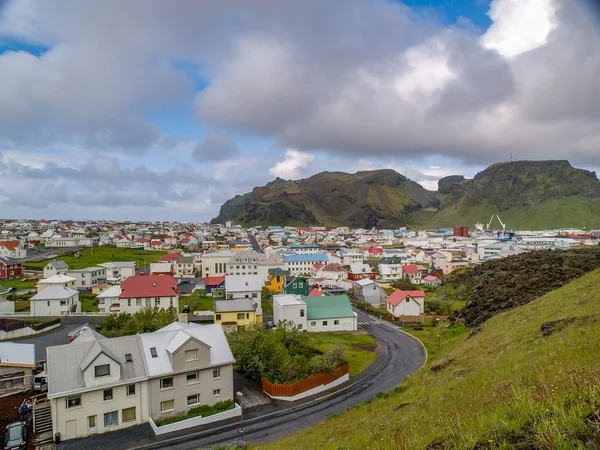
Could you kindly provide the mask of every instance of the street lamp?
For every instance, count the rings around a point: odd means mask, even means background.
[[[242,404],[243,394],[241,391],[237,391],[235,396],[239,397],[240,403],[241,412],[240,419],[241,420],[240,425],[240,431],[242,442],[244,442],[244,431],[243,426],[244,428],[243,419],[243,406]]]

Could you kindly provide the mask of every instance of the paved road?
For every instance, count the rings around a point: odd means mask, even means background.
[[[401,332],[392,325],[381,321],[357,310],[360,327],[365,329],[386,346],[387,354],[382,363],[367,376],[333,394],[316,399],[309,403],[278,410],[270,414],[253,417],[252,409],[245,418],[244,433],[246,440],[253,444],[258,444],[268,442],[319,423],[331,416],[346,411],[349,407],[365,401],[396,386],[407,376],[413,373],[425,364],[425,350],[419,342],[407,334]],[[134,447],[138,450],[161,449],[166,448],[180,450],[206,448],[216,444],[230,443],[239,440],[238,430],[239,422],[235,421],[210,430],[196,431],[171,437],[155,438],[155,442]]]
[[[17,260],[23,263],[25,267],[28,262],[33,262],[42,261],[46,259],[57,258],[64,254],[79,251],[88,247],[82,246],[76,246],[78,247],[56,248],[48,248],[32,249],[28,250],[27,257]]]
[[[258,243],[254,235],[250,232],[248,233],[248,237],[252,246],[254,250],[260,253],[263,253],[263,251],[259,244]]]

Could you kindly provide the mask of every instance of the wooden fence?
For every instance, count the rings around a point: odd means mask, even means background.
[[[336,380],[349,373],[349,366],[347,362],[331,372],[318,374],[292,384],[274,384],[265,379],[262,379],[262,390],[270,396],[285,397],[293,397],[314,388],[331,383]]]

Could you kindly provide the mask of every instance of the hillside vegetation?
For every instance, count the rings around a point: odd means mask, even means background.
[[[496,315],[487,321],[481,331],[431,359],[426,367],[393,390],[377,399],[355,407],[316,426],[261,447],[268,449],[393,449],[545,449],[600,448],[600,361],[598,357],[600,330],[598,306],[600,302],[600,271],[596,271],[523,306]]]
[[[466,305],[454,314],[455,318],[463,320],[467,326],[474,327],[479,325],[495,314],[527,303],[551,291],[563,286],[572,280],[600,267],[600,247],[579,248],[563,251],[548,250],[523,253],[499,260],[488,261],[471,269],[462,270],[453,274],[448,277],[442,290],[447,291],[454,291],[461,300],[466,300]]]

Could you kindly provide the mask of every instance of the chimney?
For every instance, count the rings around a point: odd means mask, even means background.
[[[178,321],[181,323],[188,323],[188,314],[186,313],[182,313],[178,315]]]

